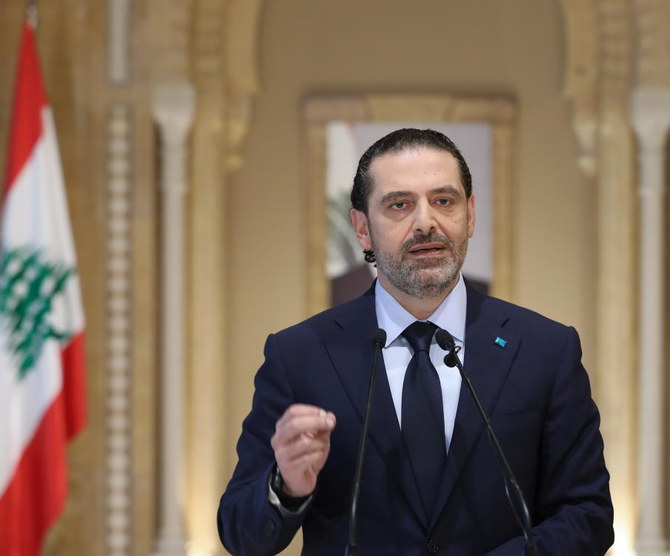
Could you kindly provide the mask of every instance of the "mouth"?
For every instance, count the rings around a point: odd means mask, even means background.
[[[420,244],[412,247],[408,252],[410,255],[419,256],[428,256],[441,253],[446,250],[444,244],[438,243],[427,243],[425,244]]]

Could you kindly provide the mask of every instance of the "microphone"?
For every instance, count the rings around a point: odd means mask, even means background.
[[[376,369],[381,351],[385,344],[386,340],[386,333],[383,329],[379,328],[373,334],[371,339],[374,351],[374,357],[370,375],[365,415],[359,441],[358,454],[355,471],[349,522],[349,543],[345,551],[345,556],[357,556],[360,554],[357,542],[357,507],[360,489],[366,442],[368,431],[371,412],[373,394],[376,375]]]
[[[460,346],[456,346],[453,336],[447,331],[443,329],[438,329],[435,336],[438,345],[447,352],[444,358],[445,364],[449,367],[457,367],[462,379],[473,398],[481,416],[486,425],[489,438],[494,446],[503,467],[505,482],[505,493],[517,522],[522,529],[525,542],[525,552],[527,556],[538,556],[538,550],[533,537],[529,510],[521,489],[516,479],[498,439],[491,425],[490,421],[468,376],[466,375],[459,357]],[[515,502],[510,492],[510,486],[515,496]]]

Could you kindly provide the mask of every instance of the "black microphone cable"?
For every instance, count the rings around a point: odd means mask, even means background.
[[[373,363],[370,375],[368,392],[365,415],[359,441],[358,454],[354,479],[349,525],[349,543],[345,551],[345,556],[357,556],[360,554],[357,542],[357,508],[360,489],[362,472],[372,404],[372,400],[376,375],[376,371],[379,357],[386,341],[386,332],[380,328],[373,333],[372,340],[374,355]]]
[[[472,396],[482,418],[486,424],[488,436],[495,449],[502,464],[505,481],[505,493],[514,515],[523,532],[526,556],[538,556],[538,551],[532,533],[532,528],[529,510],[522,491],[516,479],[488,417],[469,378],[465,373],[458,354],[460,347],[456,345],[452,335],[444,329],[438,329],[435,337],[439,346],[448,353],[444,357],[445,364],[449,367],[457,367],[462,379]],[[510,487],[515,495],[514,500],[510,491]]]

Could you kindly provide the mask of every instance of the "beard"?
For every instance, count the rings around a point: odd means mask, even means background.
[[[394,253],[379,250],[373,237],[371,237],[373,250],[375,254],[378,270],[388,279],[390,283],[401,291],[413,297],[420,299],[425,299],[437,297],[450,290],[456,282],[467,252],[468,240],[457,244],[442,234],[429,234],[415,237],[403,243],[398,251]],[[421,243],[442,243],[445,249],[441,257],[418,259],[413,258],[408,254],[412,248]]]

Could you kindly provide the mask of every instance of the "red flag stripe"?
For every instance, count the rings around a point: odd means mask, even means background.
[[[63,418],[64,406],[64,399],[62,391],[44,415],[43,419],[33,438],[24,451],[9,486],[0,499],[0,546],[2,556],[23,556],[39,554],[47,531],[61,513],[66,497],[67,486],[66,455],[65,451],[66,441],[65,422]]]
[[[4,196],[5,198],[16,178],[26,163],[43,132],[41,112],[47,101],[35,45],[34,30],[26,23],[23,29],[20,50],[20,59],[17,69],[12,118],[10,126],[9,145]]]
[[[73,337],[67,347],[62,351],[63,385],[63,392],[65,400],[65,415],[67,439],[71,439],[85,427],[87,415],[86,403],[85,359],[84,331]]]

